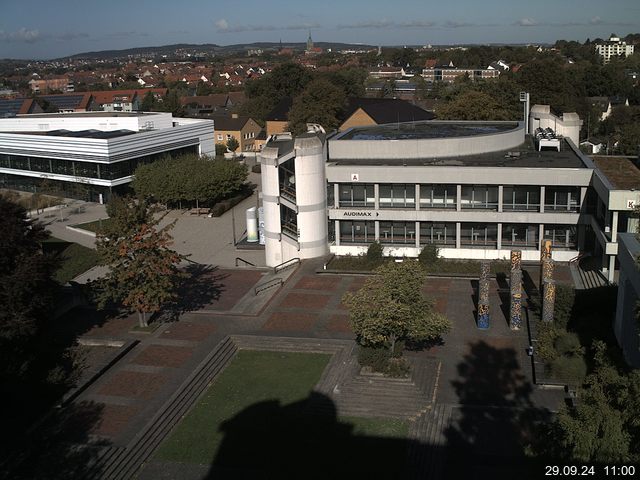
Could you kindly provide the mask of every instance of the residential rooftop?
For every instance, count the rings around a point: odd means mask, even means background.
[[[632,159],[626,157],[608,156],[593,156],[593,160],[598,169],[604,174],[612,185],[617,190],[640,190],[640,171],[634,163]]]

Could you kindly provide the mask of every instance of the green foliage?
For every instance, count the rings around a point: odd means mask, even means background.
[[[494,98],[488,94],[473,90],[469,90],[462,93],[454,99],[438,108],[438,118],[448,120],[509,120],[513,119],[511,112],[502,108]]]
[[[384,260],[383,253],[383,247],[379,241],[373,241],[369,246],[367,250],[366,257],[367,261],[372,265],[379,264]]]
[[[575,302],[575,290],[572,286],[563,284],[558,284],[556,288],[556,297],[554,305],[554,323],[561,328],[566,328],[572,316]]]
[[[108,267],[108,273],[97,281],[99,306],[103,308],[111,301],[118,302],[138,313],[141,327],[147,327],[147,314],[156,312],[177,298],[176,291],[179,279],[185,275],[178,270],[178,264],[186,258],[170,249],[172,238],[169,232],[173,228],[175,221],[161,228],[159,226],[161,218],[156,217],[144,202],[138,202],[127,199],[116,198],[107,206],[111,220],[98,236],[96,245],[101,265]]]
[[[58,251],[54,253],[59,263],[59,267],[55,272],[54,279],[59,283],[63,285],[96,265],[98,261],[98,257],[96,251],[78,244],[55,239],[51,239],[58,244]],[[47,247],[51,246],[51,242],[43,243],[43,252],[47,251]]]
[[[216,143],[215,146],[216,157],[223,157],[227,150],[227,146],[224,146],[226,145],[220,143]]]
[[[550,372],[554,378],[572,385],[576,385],[580,384],[586,375],[587,371],[587,365],[583,356],[558,356],[550,363]]]
[[[306,123],[317,123],[321,125],[328,131],[337,128],[339,124],[339,117],[344,110],[346,102],[346,97],[343,90],[324,79],[312,80],[301,93],[301,94],[294,98],[293,104],[289,113],[289,117],[288,130],[296,134],[306,132]]]
[[[234,152],[238,149],[240,145],[238,141],[235,137],[232,136],[227,142],[226,146],[229,151]]]
[[[261,164],[257,164],[252,166],[251,171],[254,173],[261,173]]]
[[[583,348],[580,342],[579,336],[575,333],[570,332],[566,332],[559,335],[556,339],[554,343],[555,348],[558,353],[562,355],[573,356],[581,356],[584,352]]]
[[[431,303],[423,297],[421,289],[425,278],[425,271],[417,261],[407,260],[401,263],[391,262],[383,264],[376,271],[376,275],[367,279],[363,287],[355,293],[348,292],[342,299],[349,309],[351,324],[360,345],[394,349],[396,342],[402,340],[425,341],[438,339],[452,327],[448,319],[435,311]]]
[[[375,372],[385,372],[391,358],[391,351],[387,348],[364,346],[360,345],[358,348],[358,361],[360,365],[370,367]]]
[[[432,267],[438,262],[439,258],[439,249],[437,246],[430,244],[426,244],[422,249],[418,257],[418,259],[423,266],[428,269]]]
[[[154,94],[149,90],[145,95],[140,105],[140,109],[145,112],[157,111],[160,108]]]
[[[164,158],[150,164],[139,166],[135,172],[135,177],[132,185],[137,195],[142,198],[151,199],[169,205],[173,205],[183,202],[190,202],[212,204],[231,195],[241,189],[245,183],[248,173],[246,166],[231,160],[209,160],[193,155],[186,155],[175,159]]]

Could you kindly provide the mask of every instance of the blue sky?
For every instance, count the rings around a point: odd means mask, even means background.
[[[587,38],[606,37],[613,31],[622,36],[634,32],[640,32],[640,2],[636,0],[438,0],[325,0],[321,1],[247,0],[128,0],[83,0],[0,0],[0,58],[52,58],[88,51],[162,45],[176,43],[215,43],[223,45],[261,41],[304,42],[309,28],[315,41],[332,41],[380,45],[478,43],[527,43],[550,42],[560,39],[583,41]]]

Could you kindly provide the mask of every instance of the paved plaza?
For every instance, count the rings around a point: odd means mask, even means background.
[[[92,442],[106,443],[123,453],[151,423],[164,405],[184,387],[185,382],[228,336],[242,335],[265,342],[301,339],[323,341],[345,341],[352,346],[354,337],[348,322],[348,312],[340,300],[345,292],[357,290],[365,282],[366,276],[318,274],[322,261],[308,261],[287,272],[290,276],[284,285],[256,294],[253,287],[273,275],[264,270],[201,268],[198,284],[207,286],[192,303],[193,311],[183,313],[177,322],[165,323],[151,333],[135,333],[136,316],[98,316],[90,310],[77,309],[68,314],[65,323],[95,343],[134,340],[139,342],[74,401],[75,406],[90,406],[100,412],[89,425],[85,424]],[[494,460],[508,454],[518,455],[513,444],[516,413],[524,409],[556,408],[560,399],[558,392],[538,390],[533,387],[526,328],[515,333],[508,328],[498,282],[491,282],[491,326],[487,331],[477,330],[475,323],[475,279],[428,278],[423,288],[437,310],[452,319],[453,327],[440,344],[420,351],[411,351],[406,354],[419,369],[421,378],[412,380],[415,387],[403,387],[406,395],[393,400],[398,404],[415,401],[400,412],[410,420],[412,441],[417,445],[438,445],[439,455],[416,454],[415,463],[428,462],[422,468],[438,478],[451,462],[450,454],[463,447],[472,458],[489,459],[489,472],[495,467]],[[364,416],[388,415],[396,407],[373,401],[368,403],[366,389],[376,387],[369,381],[361,381],[354,372],[349,380],[336,381],[334,392],[327,386],[327,391],[338,409]],[[502,431],[501,441],[487,441],[482,436],[491,434],[492,430]],[[141,478],[152,478],[151,472],[158,471],[152,462]],[[194,468],[193,476],[180,478],[200,478],[203,469]],[[346,354],[344,366],[353,361],[353,354]],[[346,392],[341,399],[335,392],[341,388]],[[483,430],[472,425],[485,425]]]

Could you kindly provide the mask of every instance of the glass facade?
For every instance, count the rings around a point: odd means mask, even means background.
[[[415,184],[379,184],[379,208],[415,208]]]
[[[380,221],[380,242],[383,244],[400,244],[410,246],[415,245],[415,222],[388,222]]]
[[[461,225],[461,246],[464,248],[497,248],[497,224],[485,224],[463,223]]]
[[[540,207],[540,186],[505,186],[503,189],[503,211],[539,211]]]
[[[373,208],[375,204],[374,184],[339,184],[339,205],[341,208],[348,207],[360,207]]]
[[[447,208],[456,209],[456,195],[457,189],[456,185],[434,184],[420,184],[420,197],[419,208],[433,208],[440,209]]]
[[[298,239],[297,215],[296,212],[283,205],[280,205],[281,221],[281,227],[282,233],[296,240]]]
[[[292,158],[279,165],[278,170],[280,195],[294,202],[296,201],[295,176],[295,159]]]
[[[538,249],[539,245],[538,239],[539,229],[538,225],[514,224],[502,224],[502,236],[501,240],[502,248]]]
[[[375,222],[369,221],[370,222],[360,221],[340,221],[340,244],[368,244],[375,241]]]
[[[462,185],[461,202],[461,209],[473,209],[494,210],[498,209],[498,186],[476,185]]]
[[[577,187],[545,187],[545,211],[552,211],[579,212],[579,207],[580,189]]]
[[[552,241],[553,248],[560,250],[568,250],[576,248],[576,225],[544,225],[544,238]]]
[[[430,244],[441,246],[455,247],[456,243],[456,223],[444,223],[420,222],[420,246]]]

